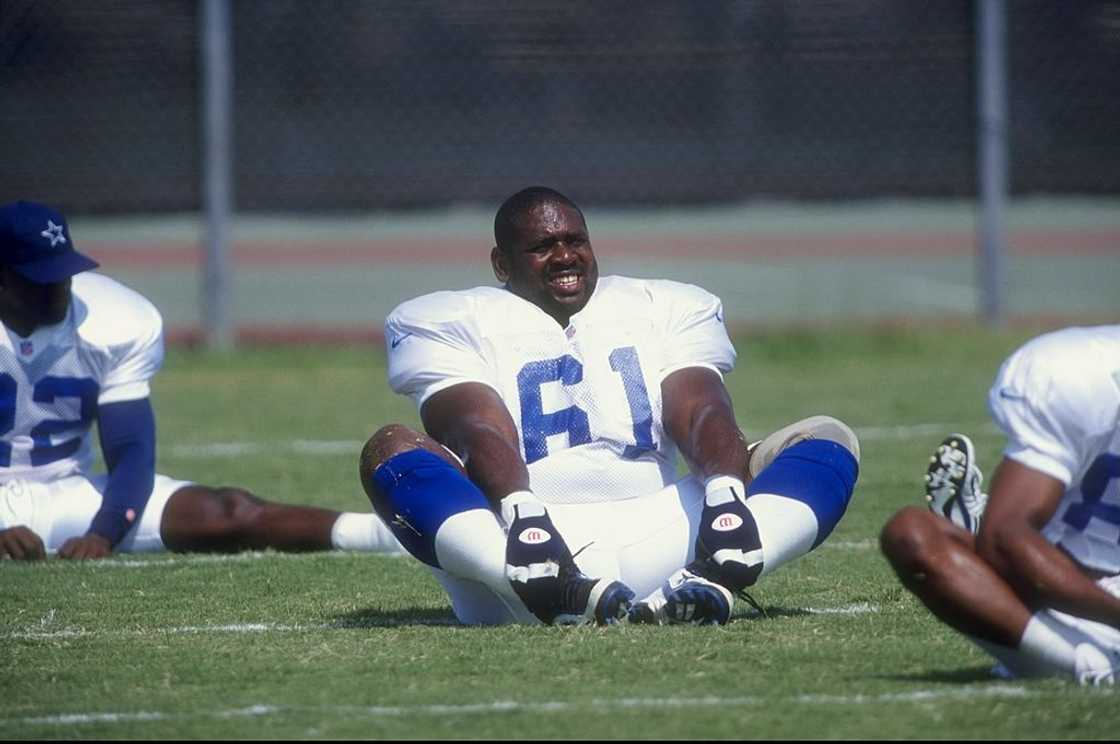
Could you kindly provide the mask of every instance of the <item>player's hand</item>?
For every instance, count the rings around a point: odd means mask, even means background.
[[[763,559],[760,539],[756,522],[745,501],[745,488],[740,480],[729,477],[720,477],[708,481],[696,542],[696,555],[698,559],[708,559],[716,565],[721,583],[737,591],[754,584],[763,569]]]
[[[112,547],[108,539],[100,535],[90,533],[80,537],[71,538],[62,545],[58,552],[58,558],[77,560],[98,559],[107,557],[112,554]]]
[[[0,559],[31,560],[39,560],[46,557],[45,547],[40,537],[26,526],[20,525],[0,531]]]
[[[525,502],[513,506],[506,546],[506,576],[516,593],[530,611],[543,622],[551,623],[559,613],[562,580],[573,572],[579,573],[570,550],[554,525],[543,505],[538,502]]]

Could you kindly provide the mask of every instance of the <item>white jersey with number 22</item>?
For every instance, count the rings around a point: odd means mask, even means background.
[[[6,328],[0,339],[0,480],[18,479],[45,482],[89,471],[93,464],[92,429],[100,405],[149,397],[149,382],[163,360],[162,320],[154,306],[139,294],[104,275],[86,272],[72,278],[72,300],[66,318],[56,325],[40,328],[25,338]]]

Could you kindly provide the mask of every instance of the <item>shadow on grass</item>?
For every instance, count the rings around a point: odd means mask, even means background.
[[[365,629],[410,626],[466,627],[461,625],[449,609],[413,609],[390,611],[371,609],[363,609],[334,617],[331,625],[339,629]]]
[[[878,675],[878,679],[900,682],[915,682],[961,684],[1004,681],[992,675],[991,670],[991,664],[983,666],[948,670],[938,670],[921,673],[884,675]]]
[[[332,627],[340,629],[359,629],[409,626],[454,627],[464,628],[475,627],[461,624],[450,609],[411,609],[388,611],[369,608],[355,611],[334,617],[331,622]],[[751,622],[811,616],[813,613],[801,608],[771,607],[764,607],[764,613],[754,608],[749,609],[744,613],[732,616],[734,622]]]

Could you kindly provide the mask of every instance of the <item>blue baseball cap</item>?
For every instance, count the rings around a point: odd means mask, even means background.
[[[0,206],[0,265],[6,265],[30,281],[41,284],[60,282],[78,273],[98,267],[98,263],[75,250],[65,218],[56,210],[42,204],[26,201],[19,201]]]

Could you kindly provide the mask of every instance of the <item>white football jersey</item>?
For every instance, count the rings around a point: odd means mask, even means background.
[[[732,368],[736,356],[724,325],[720,300],[696,286],[680,283],[602,276],[586,306],[563,328],[541,309],[503,288],[491,287],[433,293],[401,304],[386,320],[390,386],[394,391],[412,397],[419,408],[434,393],[461,382],[488,384],[502,397],[516,425],[535,494],[548,503],[585,503],[626,499],[653,493],[676,480],[677,450],[662,428],[661,381],[674,370],[700,365],[723,374]]]
[[[1044,530],[1045,537],[1064,548],[1083,565],[1110,573],[1120,572],[1120,325],[1071,328],[1043,335],[1025,344],[1004,362],[989,393],[989,409],[1009,439],[1003,455],[1057,479],[1067,486],[1060,506]]]
[[[144,297],[104,275],[85,272],[72,277],[72,301],[65,320],[55,325],[38,329],[26,339],[5,328],[0,339],[0,480],[19,478],[43,482],[89,471],[92,465],[91,429],[100,404],[143,398],[149,396],[149,380],[159,368],[163,358],[162,321],[158,311]]]

